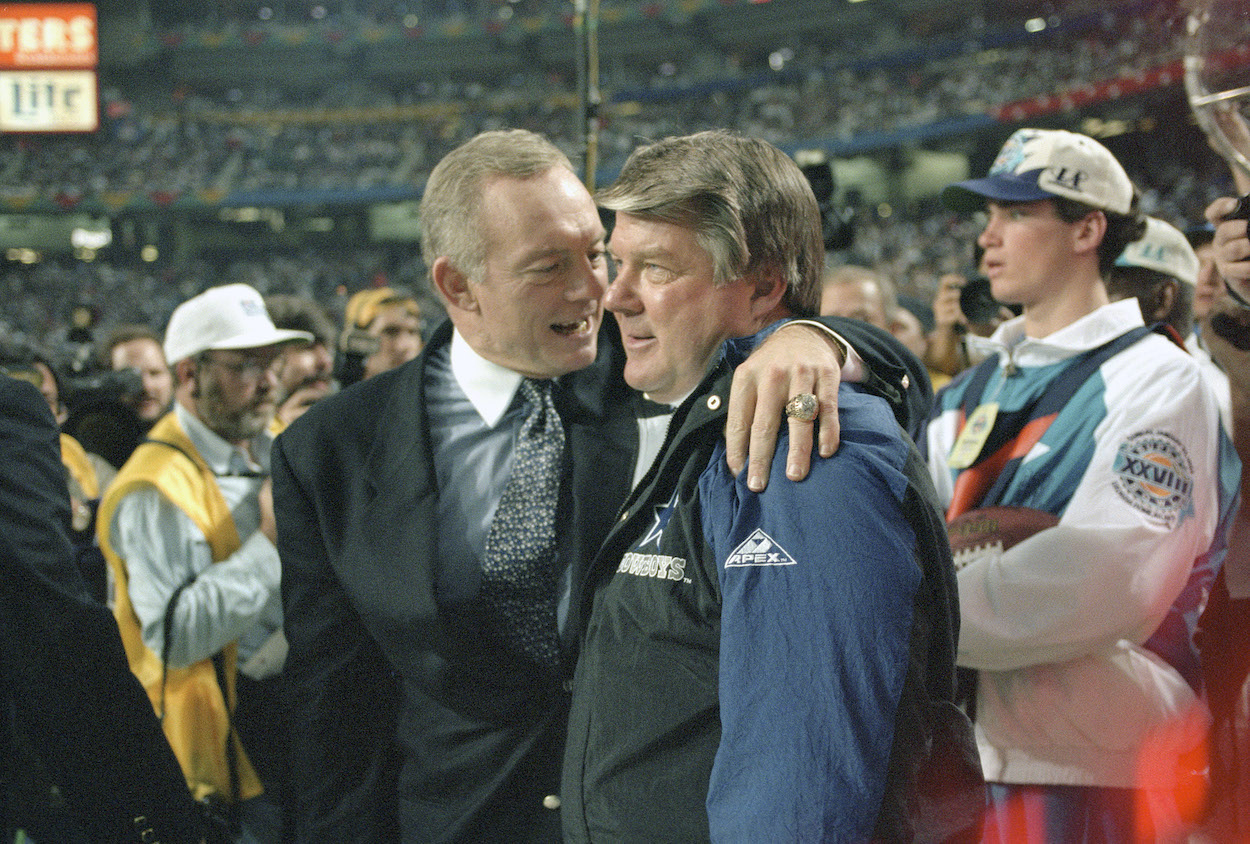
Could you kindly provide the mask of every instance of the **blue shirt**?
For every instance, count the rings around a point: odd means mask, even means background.
[[[490,526],[512,469],[517,437],[526,416],[525,402],[518,392],[522,376],[478,355],[456,331],[450,344],[430,352],[424,385],[438,490],[439,569],[435,576],[439,604],[455,605],[475,598],[481,583],[483,553]],[[567,543],[561,540],[558,550],[561,572],[557,620],[562,632],[567,618],[571,578]]]

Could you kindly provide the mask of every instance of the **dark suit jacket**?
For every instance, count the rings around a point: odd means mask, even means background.
[[[478,626],[472,606],[453,613],[437,603],[437,493],[422,385],[426,354],[317,403],[277,439],[272,462],[289,654],[284,670],[292,704],[292,758],[298,837],[304,841],[383,841],[403,839],[411,841],[559,841],[558,814],[542,805],[545,796],[558,794],[573,654],[559,673],[548,672],[512,654]],[[609,318],[601,334],[599,359],[590,368],[563,378],[555,399],[566,428],[571,467],[559,526],[571,545],[576,596],[585,570],[607,533],[631,482],[637,436],[632,392],[623,384],[619,331]],[[908,356],[899,344],[860,322],[833,322],[886,381],[898,385],[902,370],[893,366]],[[450,324],[443,324],[429,348],[449,342]]]
[[[437,604],[434,591],[438,568],[436,483],[424,406],[425,356],[365,381],[318,403],[277,439],[272,463],[289,653],[283,673],[291,690],[296,821],[300,841],[378,841],[398,839],[397,820],[411,841],[520,841],[545,828],[558,836],[558,813],[543,807],[543,797],[557,793],[571,666],[554,674],[516,656],[478,626],[472,606],[453,613]],[[572,475],[559,522],[578,543],[570,559],[589,560],[628,490],[637,438],[630,393],[620,380],[613,325],[601,337],[601,357],[591,368],[563,378],[555,399],[566,428]],[[430,343],[431,350],[449,342],[451,325],[445,323]],[[400,773],[398,754],[409,762]]]
[[[137,842],[146,829],[161,842],[198,841],[202,834],[185,779],[166,741],[145,691],[130,672],[114,618],[106,608],[88,598],[67,532],[69,501],[56,426],[43,396],[29,384],[0,375],[0,663],[0,831],[25,828],[40,841]],[[56,784],[65,805],[48,811],[48,784]]]

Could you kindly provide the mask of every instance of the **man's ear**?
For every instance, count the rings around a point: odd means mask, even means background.
[[[1171,312],[1177,297],[1179,281],[1169,279],[1161,284],[1155,289],[1153,297],[1154,312],[1153,321],[1162,321]]]
[[[174,372],[177,385],[190,384],[190,395],[197,398],[199,393],[198,375],[199,365],[193,358],[185,358],[174,365]]]
[[[1091,252],[1096,252],[1106,234],[1108,223],[1104,212],[1096,210],[1087,214],[1074,225],[1074,251],[1078,253]]]
[[[185,358],[176,363],[174,369],[176,378],[179,384],[195,379],[198,373],[198,367],[193,358]]]
[[[447,306],[466,311],[478,311],[478,305],[468,277],[455,266],[447,256],[437,257],[430,269],[431,280],[434,287]]]
[[[755,274],[753,279],[748,279],[754,286],[751,298],[751,310],[754,317],[762,319],[770,315],[779,308],[788,285],[781,273],[770,268],[767,268]]]

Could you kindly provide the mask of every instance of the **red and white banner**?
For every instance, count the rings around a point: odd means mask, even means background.
[[[98,63],[97,14],[93,3],[0,3],[0,132],[87,132],[96,130],[99,124],[96,67]]]
[[[87,3],[14,4],[4,3],[0,5],[0,69],[73,68],[95,68],[98,62],[97,19],[95,5]]]

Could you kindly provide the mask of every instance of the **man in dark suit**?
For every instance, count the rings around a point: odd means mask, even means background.
[[[68,538],[69,502],[56,425],[42,396],[32,385],[0,375],[0,569],[0,791],[0,840],[12,841],[15,829],[23,829],[42,842],[198,842],[203,836],[184,777],[162,733],[145,692],[130,671],[111,612],[88,597]]]
[[[296,836],[304,841],[559,841],[559,775],[579,619],[568,597],[577,594],[584,568],[612,524],[640,460],[635,396],[623,383],[619,335],[602,324],[607,275],[603,225],[593,201],[562,153],[536,134],[518,131],[483,133],[449,155],[431,173],[422,203],[423,253],[450,318],[418,359],[319,402],[277,439],[272,462],[289,652],[284,672],[291,693]],[[554,395],[566,446],[557,522],[557,623],[562,652],[555,665],[542,664],[514,647],[509,624],[480,594],[487,533],[512,469],[513,447],[525,413],[516,397],[523,378],[555,380]],[[746,391],[766,397],[803,391],[836,397],[839,372],[828,341],[798,328],[781,331],[806,344],[795,372]],[[862,351],[874,343],[847,322],[852,343]],[[901,384],[903,372],[875,363],[871,369]],[[768,409],[775,434],[784,398]]]

